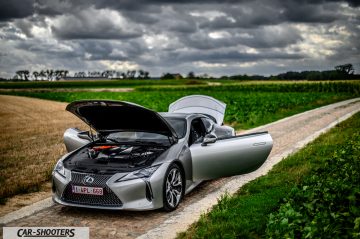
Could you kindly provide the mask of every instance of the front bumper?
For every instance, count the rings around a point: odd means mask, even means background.
[[[88,208],[115,210],[151,210],[163,207],[162,195],[163,189],[163,180],[161,172],[165,169],[166,165],[162,165],[150,178],[139,178],[125,181],[115,182],[120,178],[124,177],[127,173],[119,173],[105,177],[102,175],[73,172],[66,170],[65,177],[54,171],[53,174],[53,201],[61,205]],[[71,190],[71,185],[84,186],[104,187],[104,195],[102,196],[73,194]],[[85,185],[81,180],[86,176],[91,176],[95,178],[94,185]]]

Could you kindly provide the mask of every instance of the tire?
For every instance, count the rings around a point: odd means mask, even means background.
[[[168,212],[171,211],[175,210],[181,201],[184,195],[184,177],[182,171],[178,165],[174,164],[171,164],[166,173],[164,178],[163,195],[163,209]]]

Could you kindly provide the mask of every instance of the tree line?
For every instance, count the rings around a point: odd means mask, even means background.
[[[249,75],[245,74],[233,75],[229,76],[225,75],[218,78],[219,79],[242,80],[311,80],[331,80],[354,79],[360,79],[359,75],[354,74],[354,68],[352,64],[346,64],[342,65],[334,66],[334,70],[322,71],[304,71],[298,72],[294,71],[290,71],[276,75],[267,76],[259,75]],[[193,72],[189,72],[186,77],[180,74],[164,73],[161,77],[161,79],[180,79],[184,78],[191,79],[210,79],[214,78],[207,74],[197,75]]]
[[[31,72],[28,70],[20,70],[16,71],[16,75],[11,79],[16,80],[20,80],[24,81],[33,80],[40,80],[55,81],[61,79],[66,79],[67,77],[74,78],[98,78],[119,79],[150,79],[150,72],[143,70],[129,70],[124,72],[120,71],[111,70],[99,71],[92,71],[84,72],[86,71],[75,72],[73,76],[69,76],[69,70],[62,70],[46,69],[48,70],[35,71]]]
[[[16,71],[16,75],[13,78],[13,79],[18,80],[29,80],[31,76],[35,80],[46,80],[51,81],[58,80],[62,78],[66,77],[69,72],[68,70],[58,70],[46,69],[48,70],[34,71],[31,73],[27,70],[22,70]]]
[[[217,78],[207,74],[196,75],[192,70],[186,75],[183,76],[179,73],[163,73],[160,79],[219,79],[242,80],[325,80],[360,79],[360,75],[354,73],[354,68],[352,64],[348,63],[348,64],[339,65],[334,67],[334,70],[322,71],[304,71],[298,72],[294,71],[290,71],[276,75],[267,76],[259,75],[250,75],[242,74],[229,76],[225,75]],[[71,78],[95,78],[118,79],[150,79],[150,72],[140,69],[138,70],[116,71],[115,70],[91,71],[86,72],[84,71],[75,72]],[[69,78],[69,70],[62,70],[46,69],[48,70],[34,71],[32,73],[28,70],[18,70],[12,80],[39,80],[56,81],[56,80]]]
[[[128,79],[149,79],[151,74],[147,71],[141,69],[139,70],[129,70],[124,72],[122,71],[109,70],[101,71],[92,71],[87,73],[83,71],[78,72],[74,73],[74,77],[79,78],[84,78],[88,77],[95,78],[107,78]]]

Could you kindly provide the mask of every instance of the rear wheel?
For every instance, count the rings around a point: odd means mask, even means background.
[[[163,196],[164,210],[169,211],[171,211],[175,209],[179,204],[183,196],[183,182],[184,182],[182,173],[180,168],[176,164],[172,164],[168,169],[166,174],[165,176],[164,183]]]

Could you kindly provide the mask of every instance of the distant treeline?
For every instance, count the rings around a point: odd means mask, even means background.
[[[307,80],[311,81],[332,80],[339,80],[360,79],[360,74],[354,74],[354,69],[352,64],[337,65],[334,70],[322,71],[304,71],[298,72],[294,71],[290,71],[276,75],[267,76],[259,75],[250,75],[244,74],[216,77],[206,74],[197,75],[191,71],[185,77],[179,73],[164,73],[159,79],[219,79],[242,80]],[[19,70],[13,78],[9,79],[0,78],[0,81],[21,81],[38,80],[55,81],[61,79],[135,79],[150,79],[150,72],[143,70],[134,70],[122,71],[108,70],[100,71],[78,72],[74,73],[73,77],[68,77],[69,70],[60,70],[46,69],[48,70],[35,71],[31,72],[27,70]]]
[[[360,79],[360,75],[354,74],[354,69],[352,64],[345,64],[336,66],[334,70],[322,71],[303,71],[299,72],[291,71],[283,73],[276,75],[267,76],[259,75],[245,75],[247,74],[240,75],[222,76],[218,79],[243,80],[308,80],[312,81],[321,80],[337,80],[356,79]],[[197,75],[193,72],[189,72],[187,76],[185,77],[178,73],[174,74],[170,73],[164,73],[160,79],[180,79],[184,78],[191,79],[208,79],[215,78],[205,74],[201,75]]]
[[[335,80],[356,79],[360,79],[360,75],[354,73],[354,69],[352,64],[345,64],[336,66],[334,70],[322,71],[302,71],[300,72],[290,71],[273,76],[265,77],[266,76],[256,75],[251,76],[243,75],[235,75],[227,77],[225,76],[221,78],[224,78],[238,80],[308,80],[312,81],[321,80]]]
[[[348,74],[334,70],[330,71],[305,71],[297,72],[291,71],[284,73],[279,74],[274,76],[272,75],[268,77],[260,75],[254,75],[250,76],[246,75],[241,75],[225,76],[221,77],[222,79],[245,80],[307,80],[311,81],[322,80],[339,80],[356,79],[360,79],[360,75],[356,74]]]

